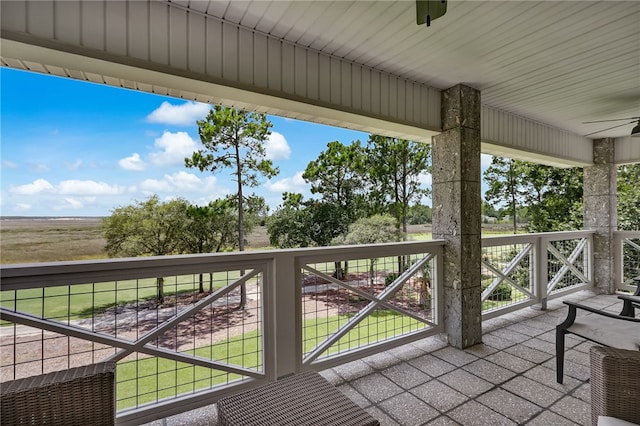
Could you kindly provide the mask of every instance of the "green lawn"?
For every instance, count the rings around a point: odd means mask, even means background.
[[[118,363],[117,372],[117,409],[120,410],[160,399],[174,396],[226,383],[240,378],[240,376],[160,358],[152,357]],[[386,311],[377,311],[360,323],[356,328],[346,335],[335,345],[329,349],[328,353],[334,353],[385,339],[422,328],[422,323],[397,313]],[[261,334],[256,330],[218,343],[195,350],[196,355],[259,371],[262,369],[261,346]],[[351,315],[342,315],[305,321],[303,325],[303,340],[304,352],[308,353],[341,325],[348,321]]]
[[[47,318],[59,318],[70,319],[89,318],[102,312],[111,307],[136,301],[153,300],[156,296],[156,278],[89,284],[82,284],[13,291],[0,291],[0,306]],[[198,274],[165,278],[164,288],[166,297],[171,297],[184,292],[193,292],[198,290]],[[213,288],[217,289],[226,286],[229,279],[235,279],[240,276],[238,272],[222,272],[213,274]],[[204,276],[204,286],[205,292],[209,287],[208,274]]]

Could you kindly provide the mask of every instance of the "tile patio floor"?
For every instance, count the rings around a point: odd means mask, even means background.
[[[555,375],[555,325],[566,316],[567,309],[561,300],[573,300],[597,308],[619,313],[621,303],[614,295],[594,295],[586,290],[549,303],[547,312],[529,308],[483,322],[483,343],[464,350],[454,348],[433,337],[321,372],[324,377],[350,398],[380,421],[381,425],[470,425],[528,425],[551,426],[590,425],[590,375],[588,351],[592,344],[579,338],[567,336],[565,360],[565,376],[563,385],[556,384]],[[154,422],[149,425],[192,425],[217,424],[215,405]]]

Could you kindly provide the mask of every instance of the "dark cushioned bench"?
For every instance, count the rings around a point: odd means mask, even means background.
[[[242,393],[223,398],[218,401],[218,413],[220,425],[225,426],[373,426],[379,425],[378,421],[348,398],[317,373],[312,371],[296,374]]]

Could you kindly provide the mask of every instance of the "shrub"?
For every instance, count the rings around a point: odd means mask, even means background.
[[[396,273],[390,273],[392,274],[388,274],[385,278],[385,287],[386,287],[393,283],[393,282],[398,276],[398,274]]]
[[[509,284],[503,282],[503,283],[499,284],[488,297],[487,300],[496,301],[500,301],[511,300],[512,296],[513,288]],[[491,283],[491,281],[487,281],[482,283],[482,290],[484,291]]]

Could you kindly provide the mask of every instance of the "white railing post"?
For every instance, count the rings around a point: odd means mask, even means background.
[[[614,230],[613,237],[613,246],[614,268],[614,287],[617,291],[622,288],[624,284],[624,280],[623,263],[624,259],[623,252],[623,247],[624,237],[618,232]]]
[[[535,259],[534,263],[535,267],[535,271],[534,271],[537,296],[542,310],[547,310],[547,302],[548,270],[547,247],[547,240],[542,237],[544,236],[539,236],[534,243],[536,245],[535,254]]]
[[[301,277],[300,268],[297,264],[297,256],[289,251],[279,251],[274,254],[275,269],[273,274],[274,280],[274,300],[269,306],[273,313],[275,321],[267,329],[269,334],[268,339],[274,342],[273,352],[271,356],[275,357],[275,378],[281,377],[296,372],[300,370],[302,354],[302,316],[300,292],[300,283]]]
[[[587,245],[585,249],[587,252],[584,257],[585,265],[585,274],[589,280],[590,287],[593,288],[594,284],[595,284],[594,279],[594,240],[593,233],[587,237]],[[614,272],[613,279],[616,280],[615,269],[615,254],[614,256]],[[615,280],[614,282],[614,289],[615,287]]]

